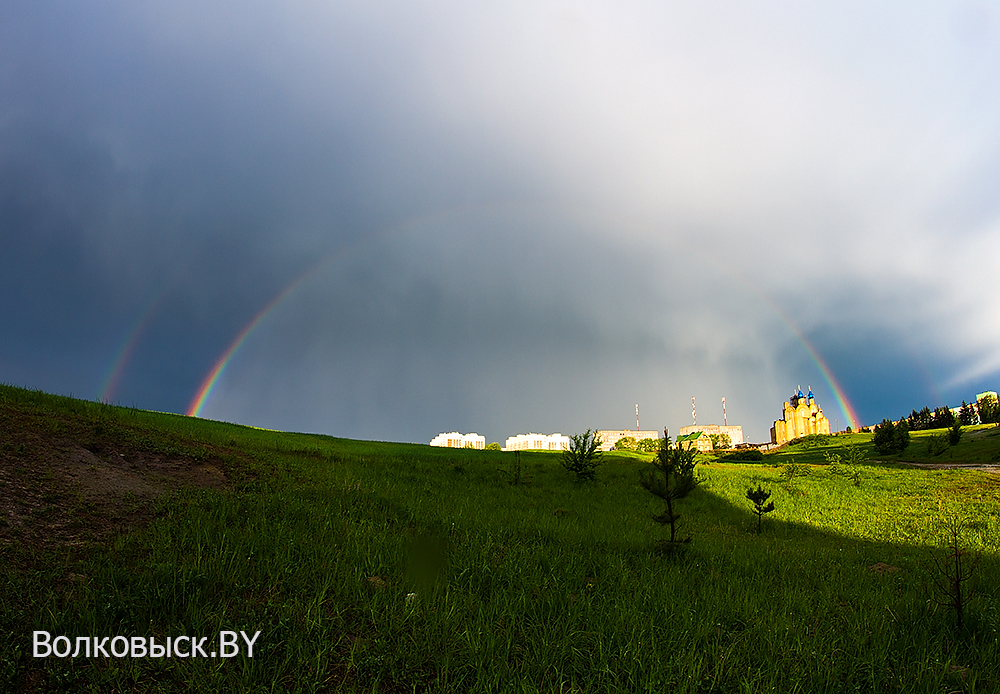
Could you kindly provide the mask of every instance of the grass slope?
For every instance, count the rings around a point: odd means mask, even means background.
[[[20,691],[697,692],[995,692],[999,690],[1000,478],[987,472],[866,465],[859,485],[825,467],[802,465],[809,473],[786,482],[780,456],[756,465],[714,463],[698,466],[705,483],[680,504],[684,532],[694,538],[683,553],[658,552],[655,541],[663,533],[649,518],[661,507],[636,481],[649,456],[609,455],[594,484],[576,485],[550,452],[520,455],[527,484],[512,485],[512,454],[347,440],[269,431],[84,402],[1,386],[0,408],[0,634],[0,690]],[[67,636],[211,637],[221,630],[261,631],[252,658],[32,658],[32,630]],[[945,518],[965,519],[964,545],[981,554],[965,630],[935,601],[932,586]],[[759,536],[744,491],[757,482],[771,489],[776,506]]]

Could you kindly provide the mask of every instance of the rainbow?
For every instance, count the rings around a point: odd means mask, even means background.
[[[860,419],[843,389],[835,378],[831,370],[814,347],[791,319],[774,301],[760,290],[738,271],[723,264],[720,260],[710,257],[699,249],[691,248],[693,252],[702,257],[708,264],[713,265],[721,272],[734,278],[757,297],[775,313],[801,345],[815,364],[827,385],[833,393],[838,406],[849,426],[856,431],[860,426]]]
[[[697,248],[689,248],[692,252],[700,256],[710,265],[715,265],[721,272],[734,278],[747,288],[775,313],[801,345],[814,363],[833,394],[846,422],[856,431],[861,422],[846,394],[823,359],[801,331],[777,304],[733,268],[724,266],[718,259],[709,256]],[[188,416],[199,416],[218,379],[238,349],[261,322],[296,289],[315,273],[320,267],[366,238],[361,237],[353,243],[321,260],[293,281],[260,310],[235,338],[219,358],[198,389],[186,412]],[[455,208],[428,214],[418,219],[425,221],[455,213]],[[377,237],[387,234],[389,229],[373,235]],[[409,220],[404,225],[415,221]]]
[[[264,306],[236,337],[219,358],[198,389],[186,412],[187,416],[199,417],[202,409],[218,380],[235,353],[247,338],[266,316],[296,289],[315,273],[328,259],[324,259],[312,266],[278,293],[268,304]]]
[[[860,421],[854,408],[849,401],[844,391],[835,378],[830,369],[814,347],[777,305],[762,295],[758,293],[785,324],[802,345],[814,362],[834,395],[838,405],[846,420],[853,430],[858,430]]]
[[[167,290],[165,288],[154,297],[132,325],[126,338],[119,349],[105,378],[97,400],[106,403],[110,403],[116,391],[125,367],[131,358],[142,334],[144,333],[157,309],[167,294]]]
[[[297,288],[318,271],[322,266],[358,246],[363,242],[385,236],[395,227],[367,236],[360,236],[351,243],[323,258],[290,283],[264,307],[256,315],[243,329],[219,358],[199,387],[186,412],[187,416],[199,417],[204,406],[219,378],[238,349],[260,323]],[[417,221],[427,221],[446,216],[464,208],[473,207],[467,204],[456,208],[429,213],[423,216],[408,220],[404,224],[411,224]]]

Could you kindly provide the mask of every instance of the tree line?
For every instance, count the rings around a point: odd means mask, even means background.
[[[905,420],[910,431],[952,428],[957,421],[960,426],[967,426],[977,423],[983,424],[994,423],[1000,423],[1000,406],[994,396],[988,394],[976,403],[967,403],[964,399],[957,415],[948,407],[938,407],[933,410],[926,406],[919,411],[914,409],[908,417],[901,418],[900,422]]]

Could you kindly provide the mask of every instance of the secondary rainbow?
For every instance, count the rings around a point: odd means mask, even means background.
[[[153,298],[131,327],[127,336],[114,359],[105,379],[98,400],[106,403],[110,403],[118,387],[119,382],[127,364],[131,358],[142,334],[144,333],[157,309],[166,295],[167,290],[165,289]]]

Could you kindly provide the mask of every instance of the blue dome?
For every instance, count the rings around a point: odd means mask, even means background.
[[[800,398],[806,397],[803,394],[803,393],[800,388],[797,393],[797,397]]]

